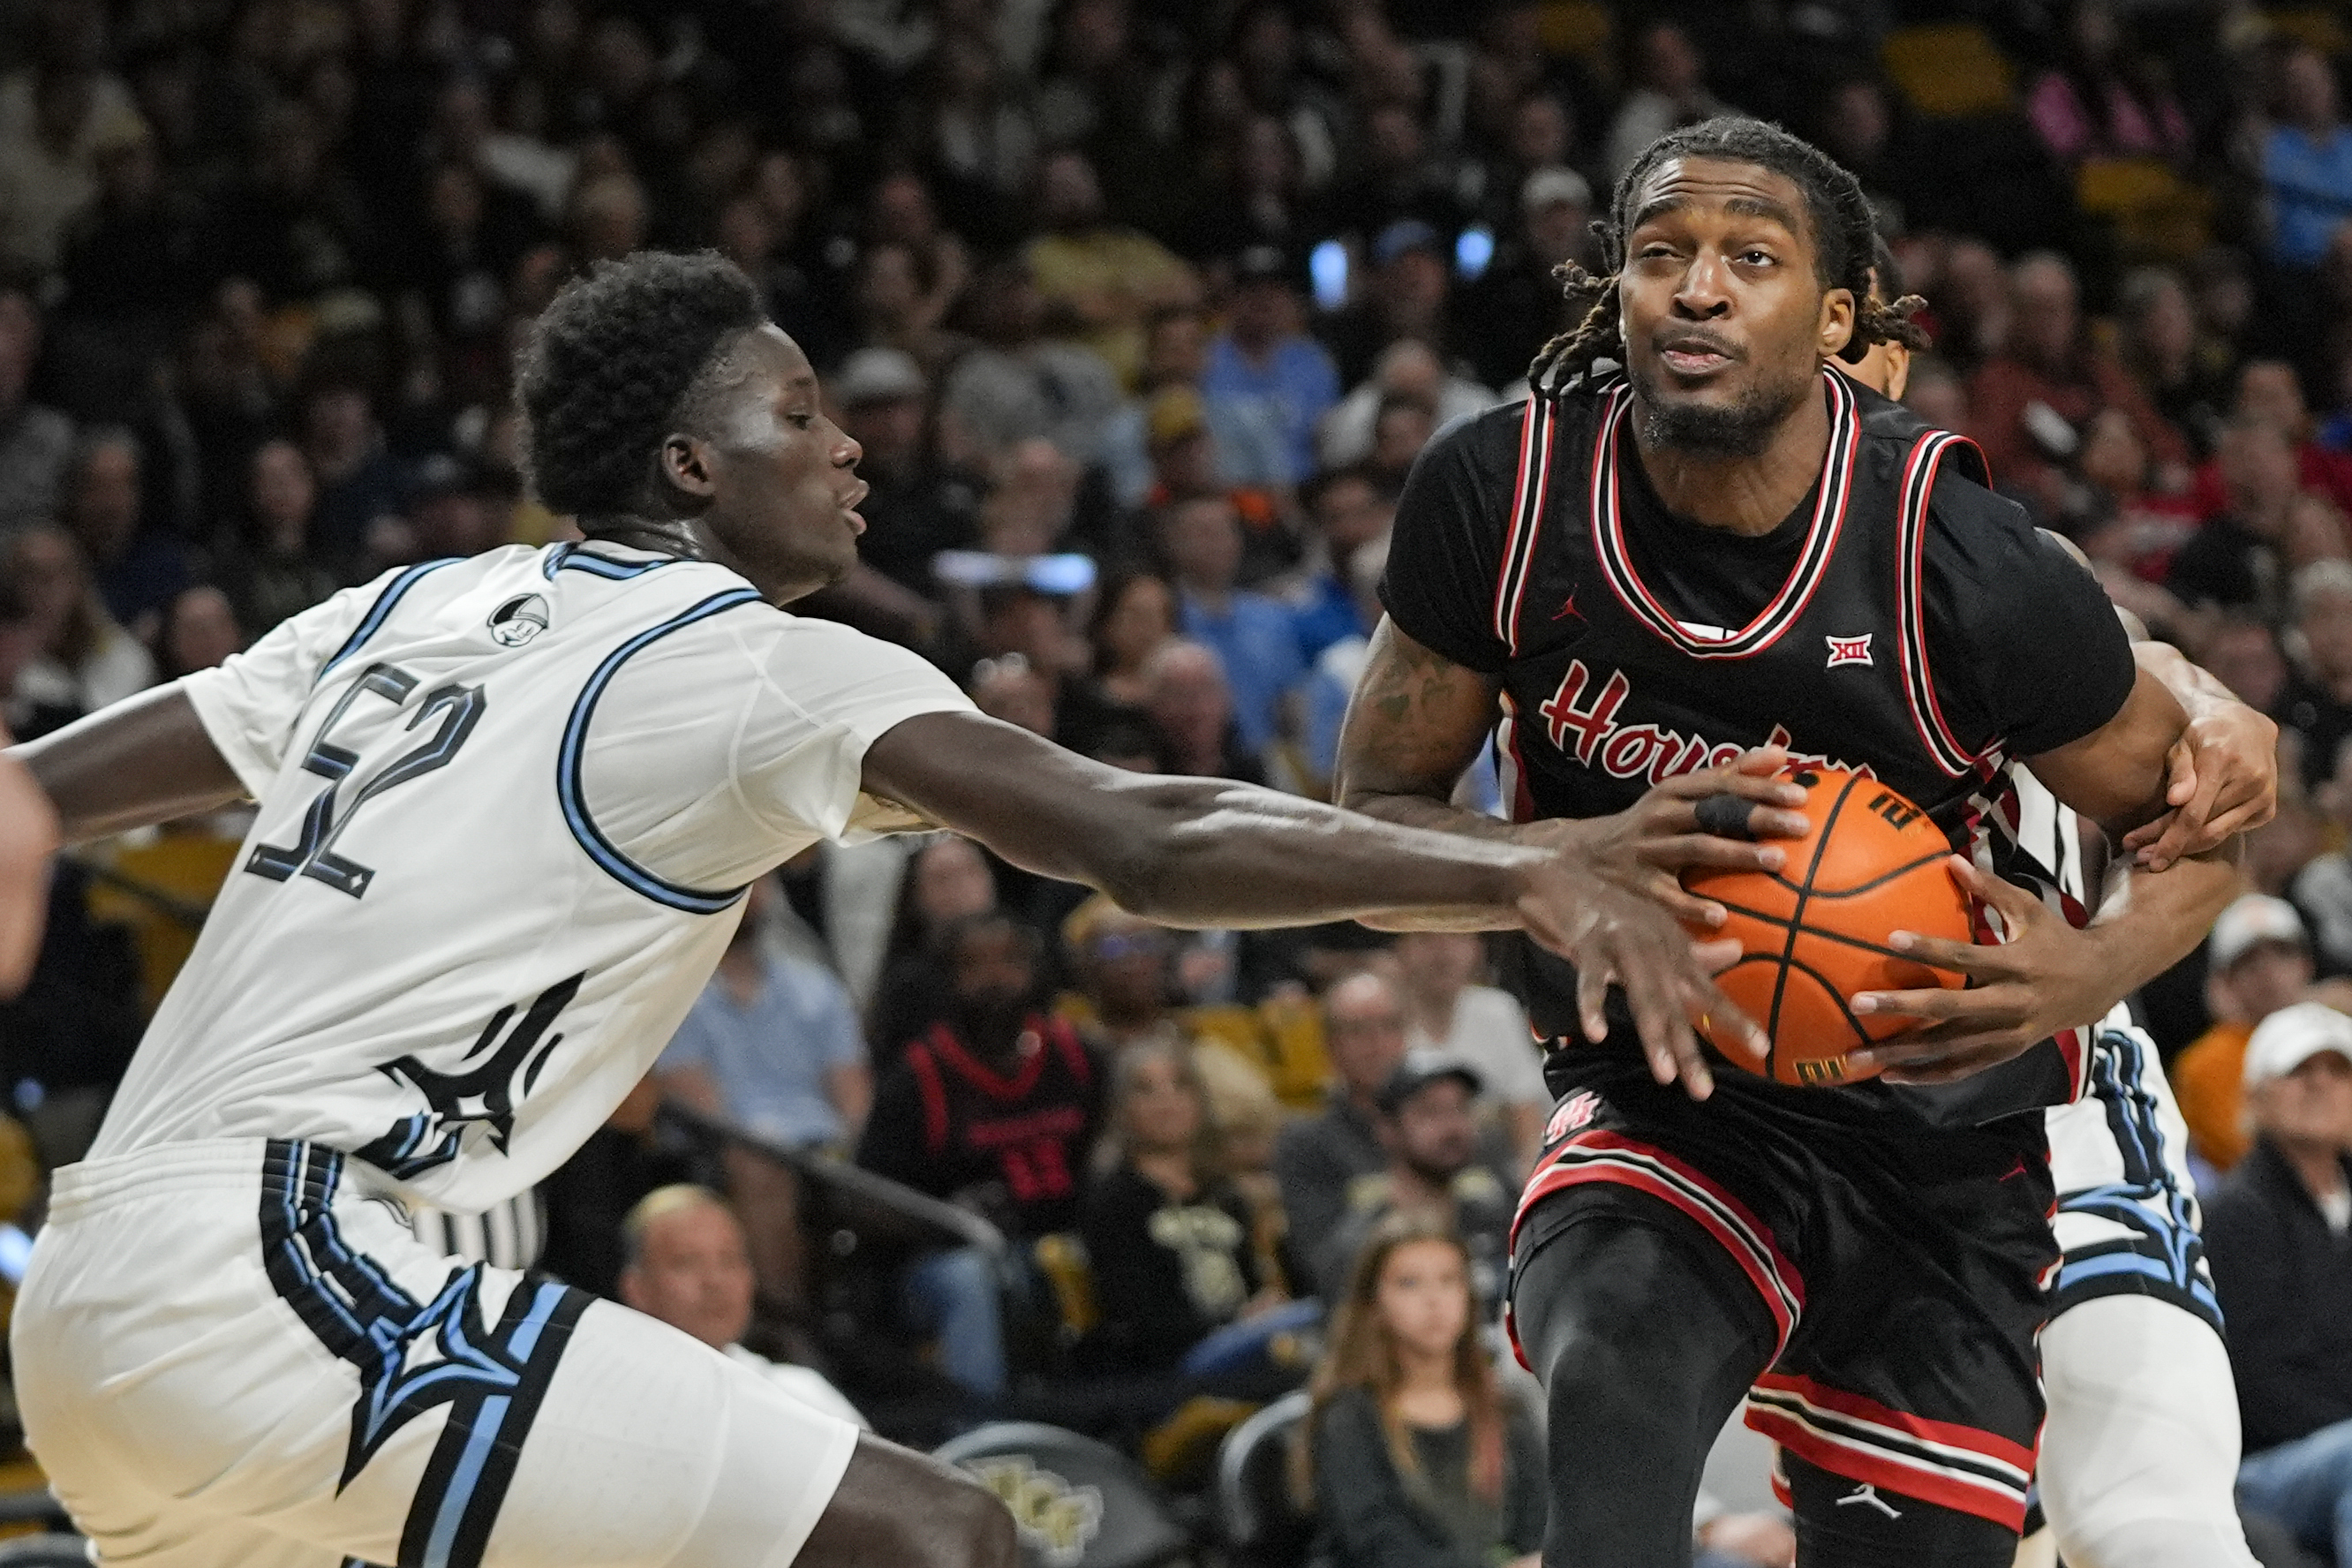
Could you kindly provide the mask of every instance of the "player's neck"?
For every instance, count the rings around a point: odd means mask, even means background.
[[[1786,520],[1817,481],[1832,432],[1824,399],[1811,395],[1800,400],[1790,416],[1776,429],[1764,451],[1755,456],[1727,456],[1678,448],[1652,447],[1641,438],[1644,422],[1638,415],[1632,420],[1638,458],[1656,495],[1672,513],[1709,527],[1751,537],[1769,533]]]

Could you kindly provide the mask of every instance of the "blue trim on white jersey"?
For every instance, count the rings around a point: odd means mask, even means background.
[[[2130,1029],[2100,1029],[2091,1046],[2091,1092],[2100,1102],[2123,1164],[2122,1181],[2061,1194],[2059,1210],[2097,1218],[2129,1231],[2130,1235],[2071,1249],[2065,1254],[2053,1292],[2053,1315],[2088,1299],[2115,1294],[2147,1294],[2169,1301],[2222,1331],[2222,1313],[2206,1267],[2195,1199],[2180,1188],[2167,1160],[2156,1099],[2145,1086],[2144,1076],[2158,1069],[2144,1037]]]
[[[425,562],[403,570],[379,595],[373,605],[340,647],[322,666],[317,679],[320,679],[354,653],[379,629],[404,595],[424,575],[457,563],[462,557],[449,557]]]
[[[719,891],[698,889],[667,880],[629,860],[599,829],[586,807],[582,773],[586,731],[603,691],[628,658],[660,638],[709,616],[744,605],[764,603],[760,592],[746,585],[711,595],[670,619],[636,634],[609,655],[588,679],[567,723],[558,757],[557,789],[564,816],[576,839],[599,866],[621,883],[652,900],[691,913],[712,914],[730,907],[744,895],[745,887]]]
[[[581,571],[610,580],[628,580],[664,566],[681,563],[690,557],[667,556],[635,562],[615,561],[586,551],[579,542],[563,542],[551,547],[546,552],[542,567],[543,577],[551,582],[562,570]]]

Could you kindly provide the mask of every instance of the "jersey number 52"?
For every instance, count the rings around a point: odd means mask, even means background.
[[[429,692],[404,729],[412,731],[437,713],[442,721],[431,736],[385,766],[339,808],[338,789],[361,762],[357,752],[334,743],[330,738],[351,707],[362,697],[373,697],[401,708],[421,682],[395,666],[379,663],[368,668],[331,710],[302,764],[306,770],[331,781],[307,810],[298,843],[289,847],[257,845],[244,869],[280,882],[299,874],[314,879],[354,898],[363,896],[375,872],[336,853],[332,846],[362,805],[383,792],[446,765],[465,743],[487,706],[481,688],[445,684]]]

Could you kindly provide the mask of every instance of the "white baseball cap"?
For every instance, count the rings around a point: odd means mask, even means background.
[[[2352,1016],[2318,1003],[2309,1002],[2292,1005],[2269,1015],[2252,1032],[2243,1060],[2243,1081],[2248,1087],[2287,1076],[2315,1055],[2333,1050],[2352,1063]]]
[[[2244,895],[2227,906],[2216,921],[2210,937],[2209,959],[2212,971],[2227,970],[2255,947],[2267,942],[2286,943],[2308,949],[2309,940],[2305,926],[2293,905],[2279,898],[2257,893]]]

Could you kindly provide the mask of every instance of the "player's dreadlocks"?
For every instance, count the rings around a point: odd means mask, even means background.
[[[1548,342],[1529,367],[1528,383],[1537,395],[1557,395],[1564,384],[1588,373],[1598,359],[1622,363],[1626,353],[1621,338],[1618,284],[1633,199],[1654,171],[1669,159],[1703,158],[1759,165],[1791,179],[1804,196],[1822,286],[1851,289],[1857,305],[1853,334],[1840,357],[1857,361],[1874,341],[1895,341],[1918,350],[1930,345],[1927,333],[1907,319],[1926,302],[1914,295],[1883,304],[1871,300],[1869,270],[1879,244],[1871,207],[1854,177],[1820,150],[1776,125],[1746,117],[1722,116],[1672,132],[1650,144],[1618,178],[1607,218],[1594,222],[1606,273],[1597,278],[1571,261],[1554,268],[1567,300],[1580,311],[1576,325]]]
[[[562,289],[536,321],[518,368],[518,390],[524,416],[524,471],[536,494],[550,510],[584,521],[624,516],[644,508],[661,442],[679,423],[684,400],[730,340],[765,322],[757,289],[739,268],[711,251],[692,255],[646,253],[599,262]]]

